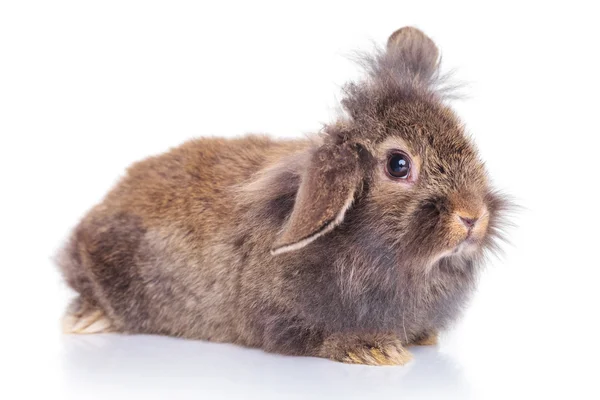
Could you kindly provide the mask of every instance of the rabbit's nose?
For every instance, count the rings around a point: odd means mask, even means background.
[[[473,228],[477,222],[479,218],[477,217],[474,218],[470,216],[465,216],[458,214],[459,218],[464,225],[469,229]]]
[[[460,226],[464,227],[469,231],[478,229],[486,225],[482,220],[486,215],[487,209],[482,197],[473,191],[469,191],[465,190],[465,191],[455,193],[449,197],[453,211],[453,217],[458,229],[464,229]]]

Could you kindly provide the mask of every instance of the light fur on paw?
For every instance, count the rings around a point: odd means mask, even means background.
[[[319,356],[346,363],[378,366],[403,365],[412,360],[412,354],[404,347],[399,339],[394,334],[376,334],[372,335],[333,335],[326,339],[321,346],[319,352]]]
[[[403,365],[412,360],[412,354],[399,344],[389,344],[389,343],[383,346],[363,347],[347,351],[345,356],[340,361],[347,363],[379,366],[394,365]]]
[[[88,334],[113,332],[113,330],[111,322],[102,310],[98,308],[92,307],[85,303],[78,302],[74,302],[68,310],[63,318],[62,323],[63,332],[69,334]]]

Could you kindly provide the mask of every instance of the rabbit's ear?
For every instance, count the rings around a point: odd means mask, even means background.
[[[360,186],[362,176],[360,172],[358,153],[347,144],[333,145],[329,144],[322,146],[314,153],[301,181],[292,212],[285,226],[271,249],[271,253],[275,255],[302,248],[332,230],[342,222],[346,212],[350,207]]]
[[[388,65],[383,65],[382,68],[398,69],[402,69],[411,76],[418,79],[426,80],[436,73],[439,66],[439,50],[433,41],[419,29],[412,27],[404,27],[394,32],[389,38],[387,44],[387,53],[385,57],[381,62]]]

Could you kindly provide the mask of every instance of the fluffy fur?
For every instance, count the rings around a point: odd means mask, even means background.
[[[348,85],[342,103],[348,113],[311,140],[275,140],[258,135],[235,139],[199,139],[133,165],[117,186],[79,224],[57,261],[68,283],[79,294],[67,313],[65,331],[79,333],[105,331],[160,334],[239,344],[284,354],[326,357],[340,361],[381,365],[402,364],[411,358],[405,346],[435,342],[436,334],[455,320],[472,292],[485,251],[492,248],[506,204],[490,187],[484,167],[455,114],[442,102],[437,48],[432,41],[416,28],[404,28],[391,35],[387,47],[365,60],[367,79]],[[415,178],[411,183],[394,180],[385,174],[388,151],[400,149],[411,156]],[[480,219],[471,230],[460,222],[459,217]]]

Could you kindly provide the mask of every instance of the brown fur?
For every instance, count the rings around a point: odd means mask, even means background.
[[[438,334],[436,333],[429,333],[417,339],[412,342],[411,345],[422,346],[426,346],[437,345],[439,340]]]
[[[482,163],[454,113],[443,103],[439,85],[437,48],[429,38],[415,28],[404,28],[392,34],[387,49],[366,60],[369,76],[365,81],[348,85],[343,103],[349,115],[329,126],[313,140],[275,140],[258,135],[233,140],[199,139],[133,165],[125,177],[78,225],[58,261],[69,285],[80,294],[76,302],[110,320],[109,330],[131,333],[152,333],[240,344],[285,354],[321,356],[341,361],[374,364],[402,364],[411,358],[403,346],[420,343],[455,320],[471,294],[485,249],[493,248],[504,201],[491,189]],[[394,181],[385,174],[387,152],[399,147],[413,159],[414,183]],[[471,231],[460,222],[459,214],[482,219]],[[71,311],[67,316],[76,318],[84,314]]]

